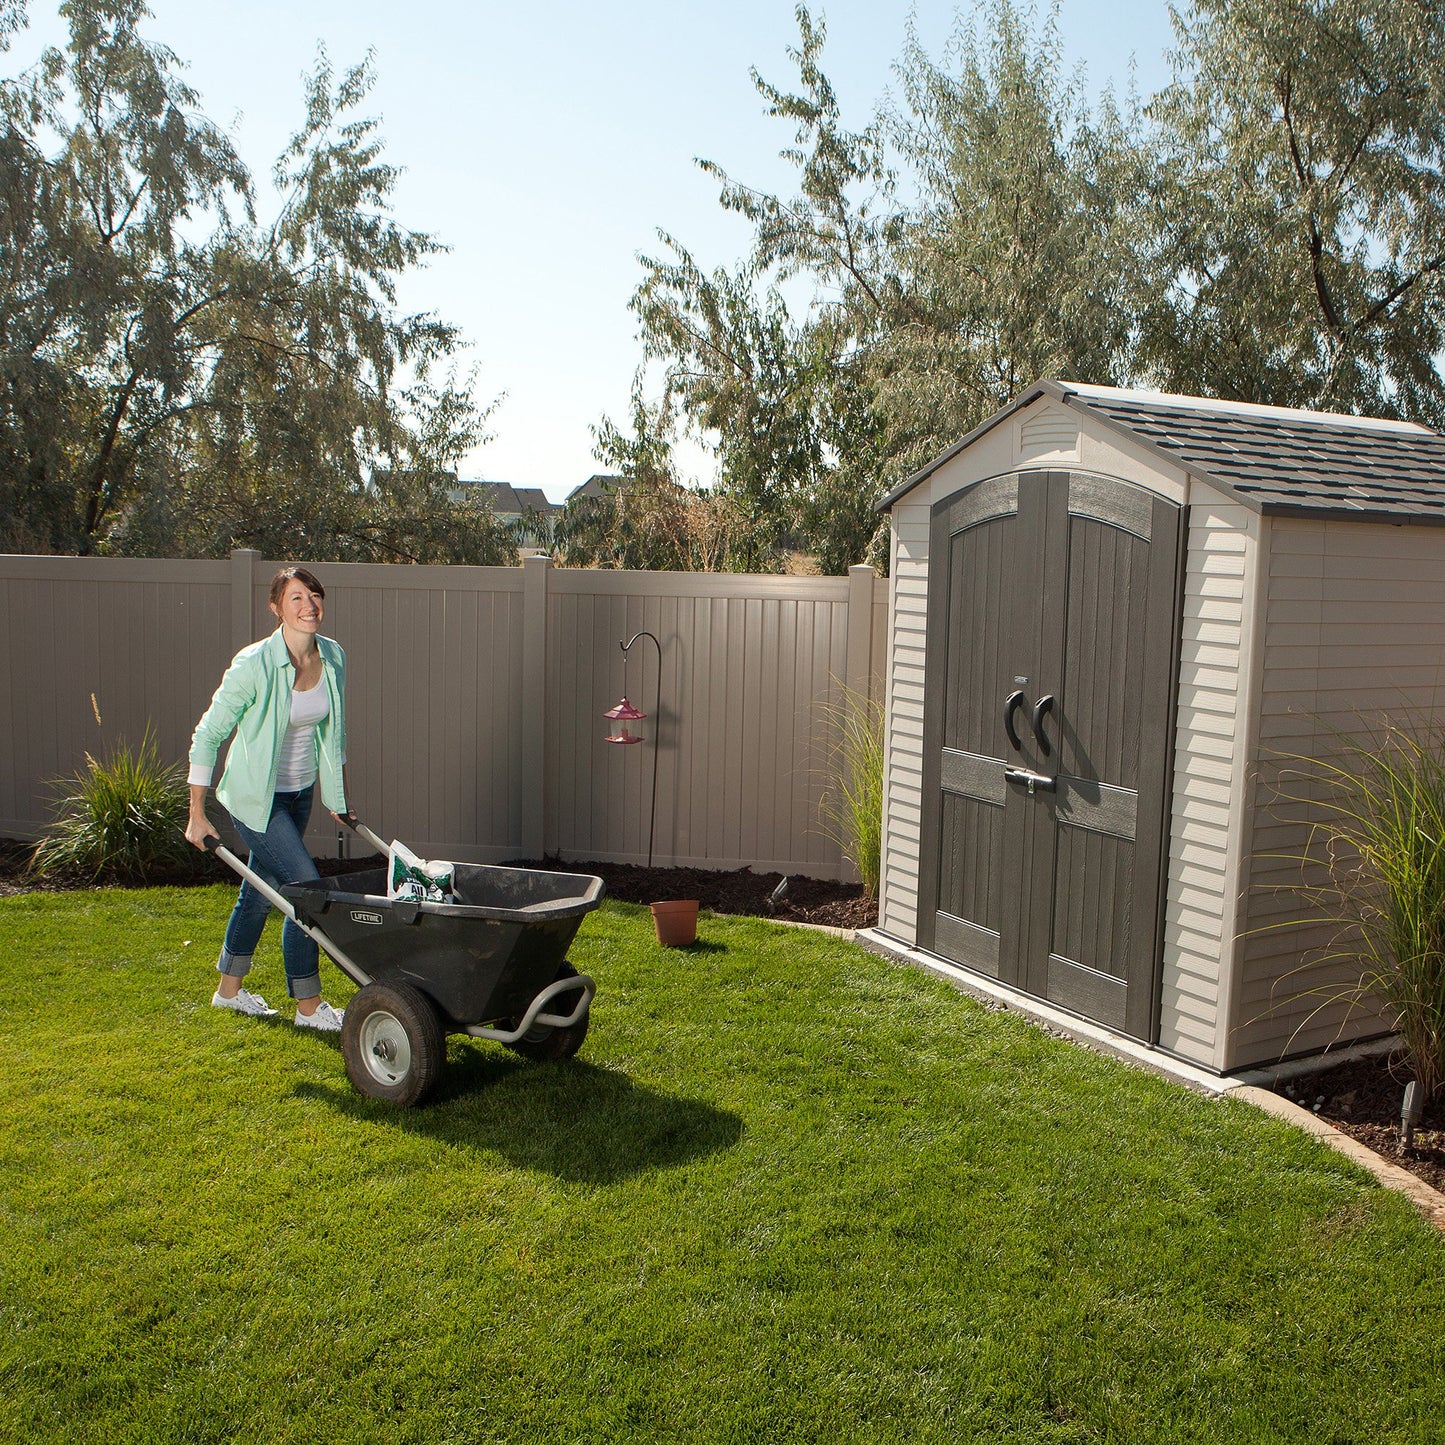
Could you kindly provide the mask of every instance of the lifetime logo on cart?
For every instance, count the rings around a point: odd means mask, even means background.
[[[361,910],[352,910],[350,914],[352,921],[365,924],[381,925],[385,922],[382,913]]]

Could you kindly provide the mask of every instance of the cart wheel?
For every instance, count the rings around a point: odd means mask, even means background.
[[[342,1048],[348,1074],[356,1090],[369,1097],[387,1100],[407,1108],[419,1102],[437,1082],[445,1063],[445,1037],[435,1008],[422,992],[407,984],[371,983],[359,990],[346,1006],[342,1035]]]
[[[566,1028],[536,1024],[520,1039],[507,1046],[522,1056],[540,1062],[560,1060],[572,1057],[578,1052],[587,1035],[590,1019],[590,1008],[578,1022]],[[577,977],[577,969],[565,960],[556,973],[556,979]],[[575,995],[565,993],[560,998],[564,1004]],[[509,1027],[515,1027],[520,1020],[515,1018],[509,1022]]]

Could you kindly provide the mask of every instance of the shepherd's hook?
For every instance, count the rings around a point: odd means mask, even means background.
[[[657,784],[658,750],[658,733],[660,729],[661,643],[651,632],[643,630],[636,633],[625,643],[620,643],[621,650],[625,657],[632,645],[641,637],[648,637],[656,646],[658,658],[658,674],[654,713],[655,721],[653,742],[654,758],[653,762],[649,827],[648,868],[652,868]]]

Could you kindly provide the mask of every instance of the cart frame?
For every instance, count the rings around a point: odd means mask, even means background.
[[[597,988],[591,977],[580,973],[548,983],[538,992],[513,1029],[478,1024],[460,1025],[447,1030],[514,1046],[537,1026],[564,1029],[577,1025],[588,1013]],[[317,924],[305,919],[292,902],[213,836],[206,837],[205,846],[262,894],[273,906],[311,938],[358,988],[365,988],[375,980]],[[340,820],[384,857],[390,847],[354,814],[342,815]],[[581,998],[567,1015],[547,1011],[552,1000],[568,992],[581,992]]]

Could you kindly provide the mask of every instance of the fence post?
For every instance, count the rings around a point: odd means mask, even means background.
[[[547,730],[547,612],[550,557],[543,554],[523,558],[522,721],[522,845],[525,857],[538,860],[546,856],[545,807],[547,788],[546,734]]]
[[[848,575],[847,642],[845,682],[851,699],[867,699],[871,692],[874,591],[877,575],[871,566],[860,564],[849,567]]]
[[[230,554],[231,570],[231,615],[232,653],[236,652],[253,641],[253,606],[255,571],[261,555],[256,549],[233,549]]]

